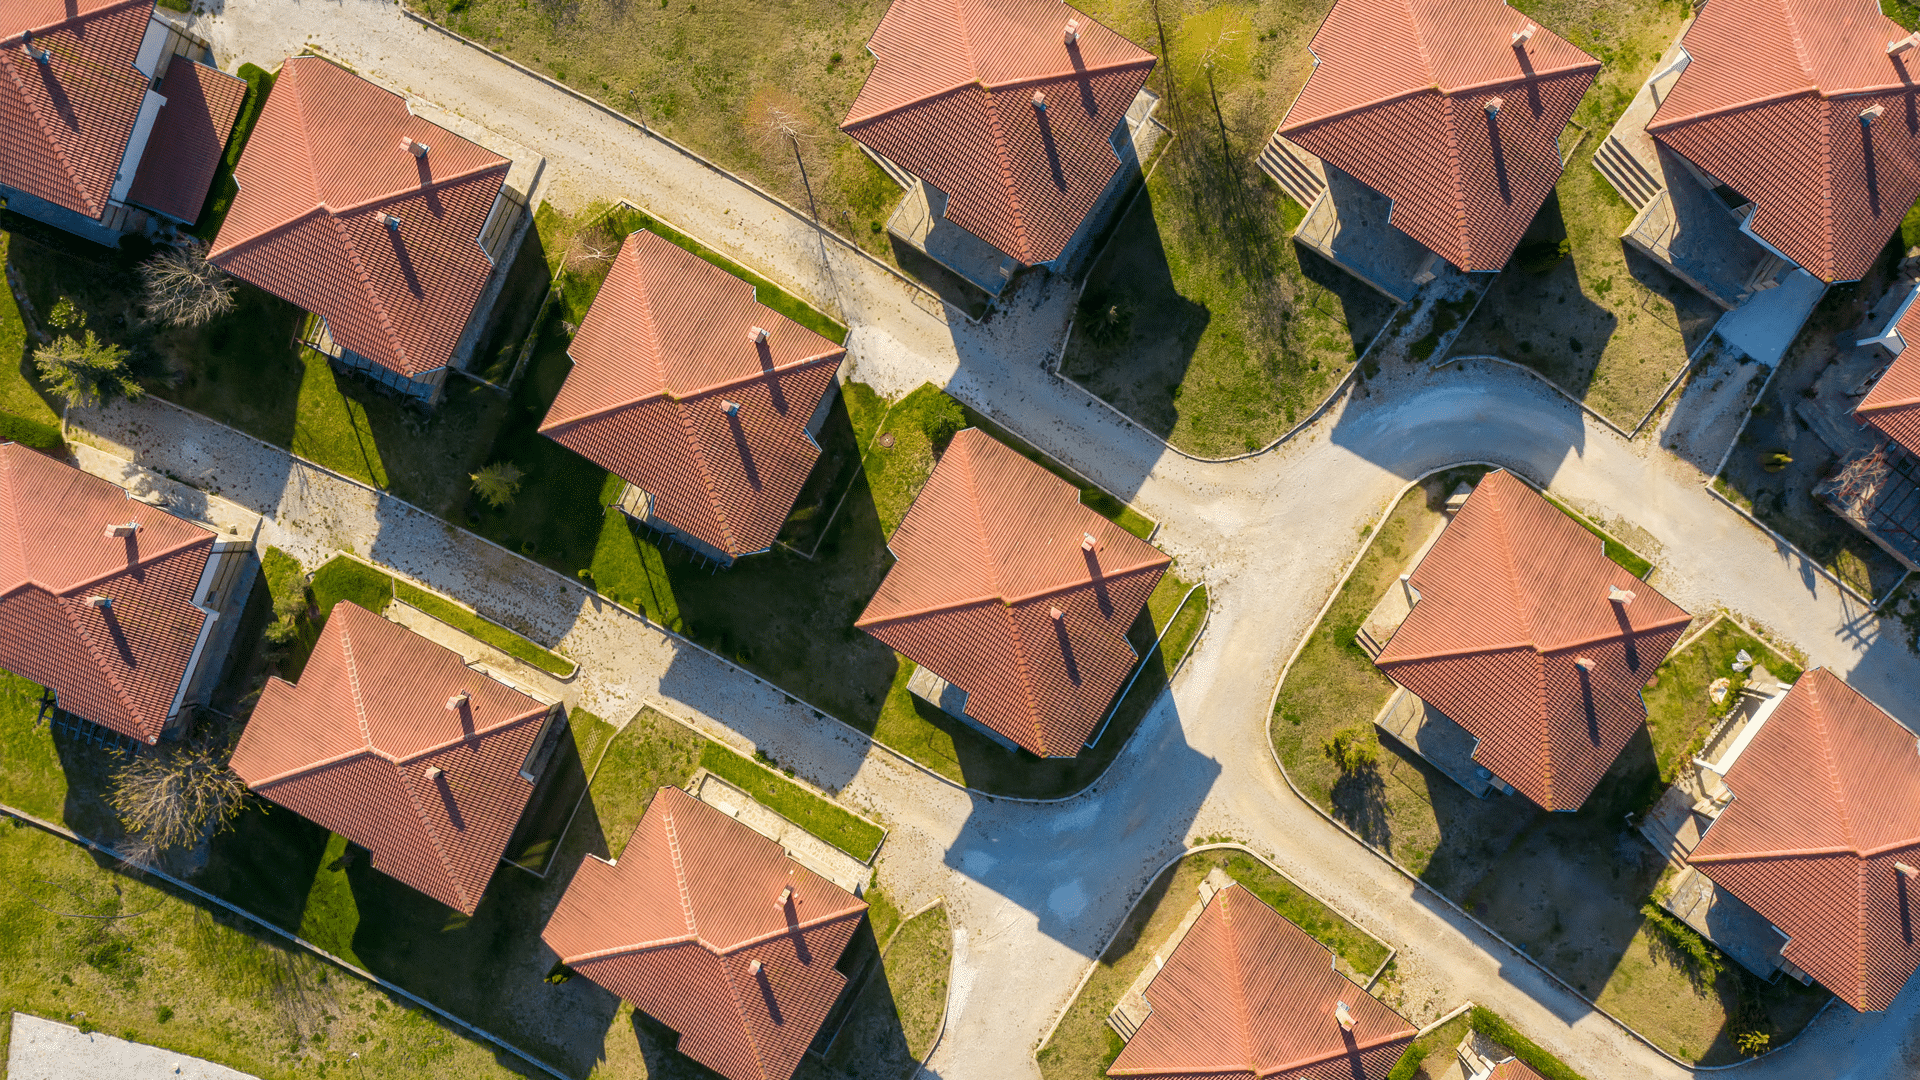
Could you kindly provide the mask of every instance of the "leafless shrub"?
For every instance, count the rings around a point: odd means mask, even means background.
[[[114,772],[108,800],[130,835],[127,858],[135,863],[150,863],[167,850],[192,846],[225,830],[240,811],[247,791],[242,779],[228,767],[229,747],[219,737],[201,736],[179,744],[131,752]]]
[[[139,271],[144,287],[143,306],[149,316],[166,325],[185,327],[200,326],[232,311],[235,305],[235,286],[224,272],[207,261],[205,244],[188,241],[177,246],[163,250],[140,265]]]

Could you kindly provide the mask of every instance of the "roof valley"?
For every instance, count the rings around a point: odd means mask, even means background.
[[[1220,911],[1221,932],[1226,939],[1225,957],[1233,969],[1227,980],[1240,1041],[1241,1059],[1246,1062],[1248,1072],[1259,1075],[1261,1062],[1255,1061],[1252,1022],[1245,992],[1245,973],[1239,938],[1232,919],[1232,894],[1235,885],[1220,890],[1216,895],[1221,904]]]

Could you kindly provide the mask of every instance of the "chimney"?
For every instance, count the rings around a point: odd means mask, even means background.
[[[1064,613],[1061,608],[1055,606],[1050,608],[1050,617],[1055,621],[1059,621],[1063,619]]]
[[[23,32],[22,41],[23,47],[34,60],[43,65],[49,64],[51,59],[51,52],[44,48],[34,49],[31,30]]]
[[[1335,1009],[1335,1017],[1343,1031],[1352,1031],[1355,1022],[1349,1007],[1345,1000],[1337,1001]]]
[[[112,604],[111,597],[103,595],[94,595],[86,598],[84,602],[87,606],[98,609],[106,610],[111,608]]]
[[[753,959],[749,965],[749,973],[754,976],[759,976],[763,969],[763,964],[757,959]]]
[[[470,695],[464,690],[451,696],[447,699],[445,707],[448,712],[458,712],[468,705],[470,700]]]
[[[788,884],[782,891],[776,901],[775,908],[784,910],[787,906],[793,895],[793,887]]]
[[[1624,607],[1632,603],[1636,597],[1636,593],[1631,590],[1622,589],[1616,586],[1609,586],[1608,595],[1609,601],[1619,604]]]
[[[1523,29],[1514,33],[1511,40],[1513,47],[1522,48],[1527,44],[1539,29],[1536,24],[1529,22]]]
[[[1920,870],[1903,862],[1896,862],[1894,865],[1896,870],[1906,878],[1910,879],[1920,878]]]
[[[436,782],[444,775],[442,770],[436,766],[428,766],[424,774],[426,779],[430,782]]]
[[[1498,117],[1503,103],[1503,98],[1499,96],[1495,96],[1487,101],[1484,106],[1485,113],[1489,117]]]
[[[740,404],[729,400],[723,400],[721,404],[723,412],[730,416],[736,416],[740,409]]]
[[[123,524],[110,524],[106,527],[103,535],[107,538],[125,538],[135,536],[141,527],[138,523],[131,521]]]
[[[753,326],[748,333],[748,340],[755,344],[765,343],[769,338],[769,331],[764,328],[757,326]]]
[[[1097,544],[1097,539],[1090,533],[1083,533],[1083,540],[1082,547],[1083,551],[1093,551]]]
[[[1889,56],[1897,59],[1902,57],[1904,53],[1914,48],[1916,43],[1916,37],[1920,37],[1920,35],[1912,34],[1887,44],[1886,51]]]
[[[1032,97],[1032,103],[1034,108],[1040,112],[1044,112],[1046,108],[1045,96],[1044,91],[1036,90]]]
[[[384,212],[380,212],[375,216],[388,230],[397,232],[400,227],[400,219],[396,216]]]
[[[1069,19],[1065,25],[1064,32],[1064,43],[1069,46],[1077,45],[1079,30],[1079,24],[1077,19]]]
[[[1859,112],[1859,118],[1863,126],[1870,124],[1885,112],[1885,106],[1881,104],[1876,104]]]
[[[426,158],[430,149],[429,145],[415,140],[410,137],[402,137],[401,148],[417,158]]]
[[[1575,665],[1583,671],[1590,673],[1596,668],[1596,662],[1590,658],[1582,656],[1583,657],[1576,657],[1574,661]]]

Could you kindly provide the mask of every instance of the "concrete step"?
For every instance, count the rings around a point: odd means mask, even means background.
[[[1597,151],[1593,160],[1594,166],[1636,210],[1644,207],[1662,188],[1661,183],[1614,138],[1609,136]]]
[[[1317,162],[1308,160],[1304,152],[1299,150],[1276,133],[1263,150],[1258,159],[1259,167],[1304,207],[1310,207],[1325,189],[1325,183],[1317,167]]]

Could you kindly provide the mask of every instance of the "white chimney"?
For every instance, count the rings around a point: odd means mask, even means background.
[[[446,702],[445,709],[450,712],[459,712],[470,702],[470,695],[464,690],[449,697]]]
[[[1880,117],[1885,111],[1885,106],[1881,103],[1862,110],[1858,115],[1863,124],[1869,124]]]
[[[765,343],[769,338],[769,331],[764,328],[757,326],[753,326],[748,333],[748,340],[755,344]]]
[[[1903,862],[1897,862],[1894,864],[1896,870],[1908,879],[1920,878],[1920,870]]]
[[[43,65],[51,63],[51,52],[45,48],[35,49],[32,42],[32,34],[30,30],[23,32],[22,41],[23,47],[34,60]]]
[[[94,595],[86,598],[84,602],[87,606],[98,609],[110,609],[112,605],[112,601],[110,597],[103,595]]]
[[[1032,97],[1032,103],[1035,109],[1044,112],[1046,107],[1045,96],[1044,91],[1036,90]]]
[[[788,884],[783,890],[777,899],[774,906],[778,909],[785,909],[793,895],[793,887]]]
[[[1608,599],[1612,602],[1625,606],[1631,604],[1637,596],[1634,591],[1622,589],[1616,586],[1609,586]]]
[[[1084,533],[1082,547],[1083,551],[1093,551],[1097,544],[1097,539],[1090,533]]]
[[[401,148],[417,158],[424,158],[429,154],[430,145],[414,140],[410,137],[402,137]]]
[[[723,400],[721,404],[723,412],[730,416],[737,415],[741,407],[739,403],[728,400]]]
[[[428,766],[424,774],[426,779],[430,782],[438,781],[443,775],[443,770],[436,766]]]
[[[1064,32],[1064,40],[1065,44],[1070,46],[1077,43],[1079,31],[1079,24],[1077,19],[1069,19],[1065,25]]]
[[[1582,670],[1590,673],[1596,668],[1596,662],[1590,658],[1582,656],[1575,658],[1574,664]]]
[[[1343,1031],[1352,1031],[1355,1022],[1349,1006],[1342,1000],[1337,1002],[1335,1009],[1335,1017]]]
[[[397,231],[400,226],[400,220],[397,216],[382,212],[378,212],[376,217],[388,230]]]
[[[105,529],[104,534],[105,538],[124,538],[136,535],[140,528],[138,522],[130,522],[122,524],[110,524]]]
[[[750,975],[759,976],[763,969],[763,965],[758,959],[750,960],[749,969]]]
[[[1064,613],[1061,608],[1055,606],[1050,608],[1050,617],[1057,622],[1063,619]]]
[[[1537,25],[1530,22],[1521,30],[1516,32],[1512,35],[1512,45],[1517,48],[1525,46],[1539,29]]]
[[[1503,103],[1503,98],[1499,96],[1495,96],[1488,100],[1484,107],[1485,113],[1490,117],[1498,117]]]
[[[1898,58],[1911,49],[1915,47],[1916,39],[1920,34],[1911,34],[1906,37],[1890,42],[1886,47],[1886,51],[1889,56]]]

